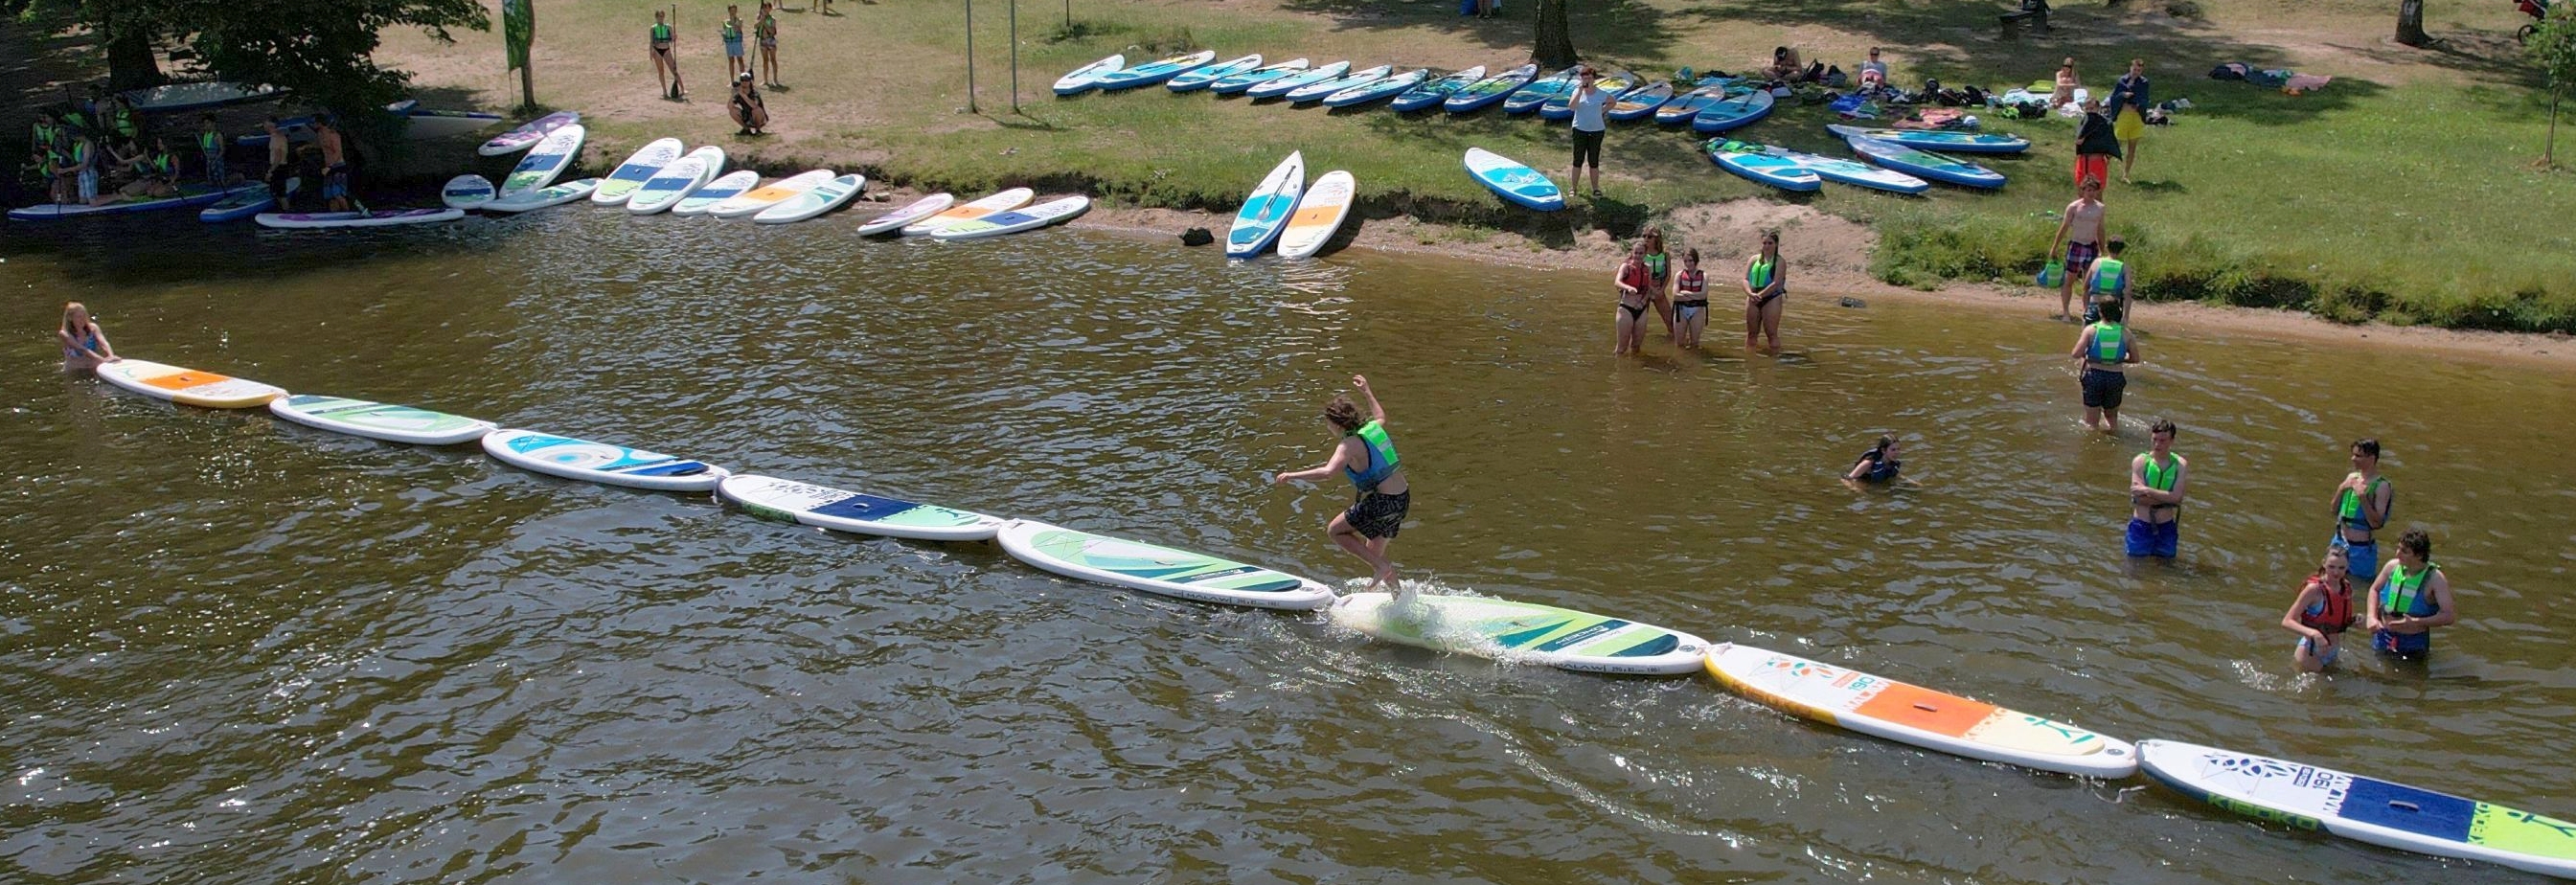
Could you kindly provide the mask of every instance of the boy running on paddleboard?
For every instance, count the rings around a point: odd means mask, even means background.
[[[1368,563],[1373,570],[1372,589],[1383,586],[1402,595],[1395,568],[1385,556],[1386,545],[1397,535],[1409,508],[1409,489],[1395,449],[1384,428],[1386,416],[1364,376],[1353,375],[1354,388],[1367,402],[1369,418],[1364,422],[1358,408],[1347,395],[1337,395],[1323,408],[1326,421],[1341,437],[1325,463],[1309,469],[1275,474],[1273,485],[1294,480],[1318,480],[1339,471],[1355,486],[1357,495],[1353,504],[1329,523],[1328,534],[1339,547]]]

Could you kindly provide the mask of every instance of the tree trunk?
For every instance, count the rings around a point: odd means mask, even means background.
[[[2431,41],[2423,29],[2423,7],[2422,0],[2401,0],[2395,39],[2403,45],[2422,47]]]
[[[1569,0],[1536,0],[1536,38],[1533,59],[1546,69],[1556,69],[1572,65],[1579,59],[1571,39],[1567,16]]]
[[[127,29],[120,29],[106,40],[106,51],[111,91],[119,91],[160,85],[168,81],[158,67],[149,32],[138,26]]]
[[[2544,168],[2554,165],[2554,137],[2559,115],[2559,97],[2553,92],[2551,106],[2550,124],[2545,138],[2544,157],[2542,163]]]

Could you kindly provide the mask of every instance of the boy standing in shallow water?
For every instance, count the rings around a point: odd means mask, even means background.
[[[1326,423],[1341,436],[1326,463],[1309,469],[1275,474],[1273,485],[1295,480],[1312,481],[1339,471],[1355,486],[1357,495],[1353,504],[1329,523],[1328,533],[1338,546],[1369,564],[1373,571],[1371,590],[1383,586],[1403,600],[1405,592],[1397,580],[1397,571],[1385,555],[1385,549],[1398,532],[1409,509],[1409,489],[1393,445],[1383,426],[1386,416],[1364,376],[1353,375],[1354,388],[1367,401],[1368,418],[1363,422],[1359,409],[1348,396],[1338,395],[1323,408]]]
[[[2133,515],[2126,532],[2126,551],[2130,557],[2153,556],[2170,560],[2177,555],[2179,509],[2187,490],[2187,460],[2171,451],[2177,428],[2170,420],[2159,420],[2151,428],[2152,449],[2135,456],[2130,472]]]

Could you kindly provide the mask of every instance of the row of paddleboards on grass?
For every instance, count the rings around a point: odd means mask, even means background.
[[[2576,879],[2576,823],[2418,788],[2284,760],[2179,742],[2150,740],[2134,744],[2058,721],[1794,655],[1730,643],[1715,644],[1676,630],[1567,609],[1470,596],[1339,594],[1320,582],[1256,565],[1159,545],[774,477],[733,473],[713,463],[404,406],[329,396],[291,394],[268,384],[130,358],[98,368],[100,378],[121,389],[180,404],[223,409],[265,407],[282,419],[311,427],[397,443],[443,446],[477,441],[492,458],[520,468],[565,479],[659,491],[712,492],[753,515],[832,531],[937,541],[995,540],[1012,557],[1058,575],[1199,602],[1270,609],[1323,610],[1332,622],[1376,639],[1444,651],[1609,674],[1676,675],[1704,670],[1736,693],[1796,715],[1882,738],[1975,759],[2114,780],[2143,772],[2186,795],[2239,814],[2404,850],[2479,860]]]

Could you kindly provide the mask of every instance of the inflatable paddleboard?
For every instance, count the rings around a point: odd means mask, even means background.
[[[2031,144],[2027,139],[2010,135],[1950,130],[1922,130],[1883,128],[1870,128],[1833,124],[1826,127],[1832,133],[1847,140],[1856,137],[1864,137],[1913,148],[1948,153],[2018,153],[2026,151]]]
[[[443,204],[450,208],[461,209],[475,209],[492,201],[498,195],[494,185],[481,175],[467,174],[450,179],[442,188],[441,196]]]
[[[1550,99],[1570,91],[1574,88],[1579,67],[1570,67],[1553,74],[1531,81],[1509,94],[1502,102],[1505,113],[1515,115],[1534,112]]]
[[[1224,75],[1211,82],[1208,88],[1211,93],[1221,95],[1240,94],[1257,85],[1304,72],[1310,68],[1310,61],[1304,57],[1246,72]]]
[[[1091,201],[1087,196],[1074,195],[1036,205],[991,214],[946,226],[932,232],[930,236],[938,240],[957,240],[976,239],[1016,233],[1062,223],[1082,214],[1090,208]]]
[[[1929,183],[1911,175],[1846,159],[1791,150],[1771,145],[1765,152],[1788,160],[1826,180],[1866,188],[1904,194],[1921,194],[1929,189]]]
[[[1319,177],[1307,188],[1278,238],[1277,253],[1286,258],[1309,258],[1326,244],[1348,215],[1355,197],[1356,180],[1350,172],[1335,169]]]
[[[2081,776],[2115,779],[2132,775],[2138,767],[2138,750],[2129,743],[2041,717],[1799,657],[1729,643],[1709,650],[1705,668],[1728,688],[1754,700],[1806,718],[1882,738],[1970,758]]]
[[[1450,114],[1467,114],[1505,100],[1510,95],[1529,84],[1536,78],[1539,67],[1534,64],[1526,64],[1475,82],[1453,93],[1443,100],[1441,107]]]
[[[530,148],[558,129],[578,123],[582,117],[576,112],[564,111],[546,115],[514,128],[492,138],[478,148],[477,153],[484,156],[499,156]]]
[[[276,96],[281,91],[271,86],[226,82],[195,82],[123,91],[119,93],[138,113],[171,113],[260,100]]]
[[[405,406],[318,395],[287,395],[268,401],[269,411],[282,418],[320,429],[393,442],[426,445],[450,445],[476,440],[498,427],[490,422]]]
[[[769,224],[790,223],[809,219],[839,207],[857,196],[863,189],[866,181],[863,175],[851,173],[837,176],[801,193],[776,203],[752,216],[754,223]]]
[[[1035,195],[1033,190],[1024,187],[1009,189],[974,201],[954,205],[927,218],[903,226],[900,230],[904,236],[928,235],[948,226],[976,219],[990,214],[1012,210],[1027,204]]]
[[[1766,146],[1722,138],[1710,140],[1703,145],[1703,150],[1720,168],[1758,183],[1790,191],[1811,192],[1821,189],[1821,177],[1792,160],[1763,151]]]
[[[1556,122],[1570,120],[1573,114],[1571,101],[1575,90],[1574,84],[1570,83],[1565,89],[1545,99],[1538,107],[1539,118]],[[1637,82],[1636,74],[1623,69],[1600,72],[1595,81],[1595,88],[1610,96],[1612,101],[1616,101]]]
[[[586,136],[586,129],[579,124],[566,124],[545,136],[501,183],[499,195],[505,198],[516,193],[544,188],[550,184],[577,158]]]
[[[1196,52],[1170,56],[1151,62],[1103,74],[1097,79],[1096,87],[1105,92],[1147,86],[1165,82],[1183,72],[1205,66],[1214,59],[1215,53],[1209,49]]]
[[[1670,82],[1659,81],[1652,84],[1632,90],[1620,96],[1608,106],[1605,116],[1609,121],[1620,122],[1639,120],[1651,116],[1670,100],[1674,93],[1674,87]]]
[[[1480,148],[1469,148],[1463,157],[1466,171],[1479,182],[1510,202],[1539,211],[1555,211],[1564,208],[1563,192],[1551,180],[1531,167]]]
[[[714,206],[742,195],[760,185],[757,171],[745,169],[727,173],[713,179],[673,205],[668,211],[675,215],[702,215]]]
[[[686,150],[684,142],[676,138],[662,138],[649,143],[632,154],[612,172],[592,194],[589,200],[600,205],[623,205],[635,192],[657,175],[660,170],[678,159]]]
[[[464,210],[452,208],[435,209],[420,208],[384,210],[307,213],[262,213],[255,216],[253,221],[264,227],[280,229],[320,229],[385,227],[453,221],[463,217]]]
[[[712,489],[729,473],[723,468],[705,463],[637,449],[515,429],[494,430],[480,438],[483,449],[496,460],[525,469],[563,478],[635,488],[668,491],[704,491]]]
[[[1258,52],[1227,61],[1179,72],[1165,83],[1167,89],[1175,94],[1206,88],[1221,78],[1255,70],[1261,66],[1263,56]]]
[[[1200,602],[1273,609],[1310,610],[1326,607],[1335,598],[1331,590],[1318,582],[1275,571],[1207,555],[1091,534],[1026,520],[1011,520],[1001,525],[996,538],[1007,553],[1033,566],[1061,575]]]
[[[796,482],[767,476],[749,474],[725,477],[717,486],[717,494],[755,516],[843,532],[925,540],[968,541],[992,539],[1004,521],[998,517]]]
[[[9,219],[23,221],[49,221],[96,215],[113,215],[209,205],[247,194],[252,188],[265,193],[265,183],[247,183],[219,189],[200,183],[182,184],[174,194],[165,196],[119,196],[98,204],[44,204],[13,209],[6,214]]]
[[[1243,91],[1246,96],[1255,100],[1280,96],[1305,87],[1342,77],[1350,68],[1350,61],[1340,61],[1252,85]]]
[[[259,406],[286,394],[282,389],[254,381],[142,360],[128,358],[100,365],[96,370],[98,377],[114,386],[149,397],[181,404],[208,408],[233,409]]]
[[[628,198],[625,206],[632,214],[647,215],[665,211],[706,185],[714,176],[703,158],[693,154],[678,159],[663,168]]]
[[[1053,90],[1058,96],[1071,96],[1097,88],[1101,77],[1125,67],[1126,61],[1124,54],[1113,54],[1065,74],[1054,83]]]
[[[1769,115],[1774,108],[1774,97],[1767,91],[1756,88],[1739,94],[1731,93],[1724,99],[1706,104],[1692,119],[1693,130],[1700,133],[1720,133],[1751,124]]]
[[[555,206],[583,199],[601,182],[599,178],[587,178],[530,191],[524,191],[508,196],[498,198],[480,207],[484,212],[516,213]]]
[[[704,212],[711,217],[730,218],[752,215],[831,180],[836,176],[830,169],[817,169],[800,173],[745,192],[737,196],[709,206]]]
[[[1449,97],[1485,78],[1486,66],[1476,65],[1414,86],[1397,95],[1388,107],[1400,113],[1440,106]]]
[[[1725,100],[1730,91],[1743,91],[1728,82],[1700,86],[1687,93],[1671,99],[1656,109],[1653,115],[1654,120],[1658,125],[1675,126],[1687,124],[1693,121],[1697,114],[1709,105]]]
[[[276,207],[276,201],[264,184],[243,184],[232,189],[229,196],[204,208],[199,215],[200,221],[210,223],[223,223],[251,217]],[[296,193],[300,187],[300,178],[289,177],[285,187],[287,194]]]
[[[2560,878],[2576,878],[2576,823],[2429,790],[2278,759],[2165,740],[2145,740],[2138,745],[2144,770],[2154,779],[2193,798],[2242,815],[2406,851],[2483,861]]]
[[[1380,65],[1374,67],[1348,72],[1343,76],[1308,84],[1291,90],[1284,94],[1284,100],[1292,104],[1298,104],[1316,101],[1335,93],[1375,83],[1389,75],[1393,69],[1392,65]]]
[[[1708,643],[1696,636],[1656,626],[1550,606],[1478,597],[1421,595],[1405,606],[1396,606],[1390,593],[1365,592],[1350,595],[1334,603],[1328,614],[1333,623],[1383,641],[1507,661],[1527,661],[1573,671],[1633,675],[1681,675],[1700,669]]]
[[[1304,181],[1303,152],[1293,151],[1253,189],[1235,216],[1226,239],[1225,254],[1231,258],[1247,258],[1258,254],[1272,242],[1284,226],[1301,196]]]
[[[502,115],[486,112],[419,108],[413,99],[388,105],[388,110],[400,114],[404,120],[404,136],[413,140],[429,140],[458,136],[486,128],[504,121]]]
[[[1847,142],[1855,153],[1882,167],[1930,180],[1968,187],[1991,189],[2001,187],[2007,182],[2004,176],[1978,164],[1898,144],[1855,135],[1847,137]]]
[[[1349,87],[1327,95],[1322,99],[1322,104],[1329,108],[1349,107],[1391,97],[1415,87],[1429,77],[1429,68],[1419,68],[1414,70]]]
[[[876,235],[898,231],[902,227],[945,210],[954,203],[953,195],[943,192],[925,196],[911,203],[863,222],[858,228],[858,233],[863,236]]]

